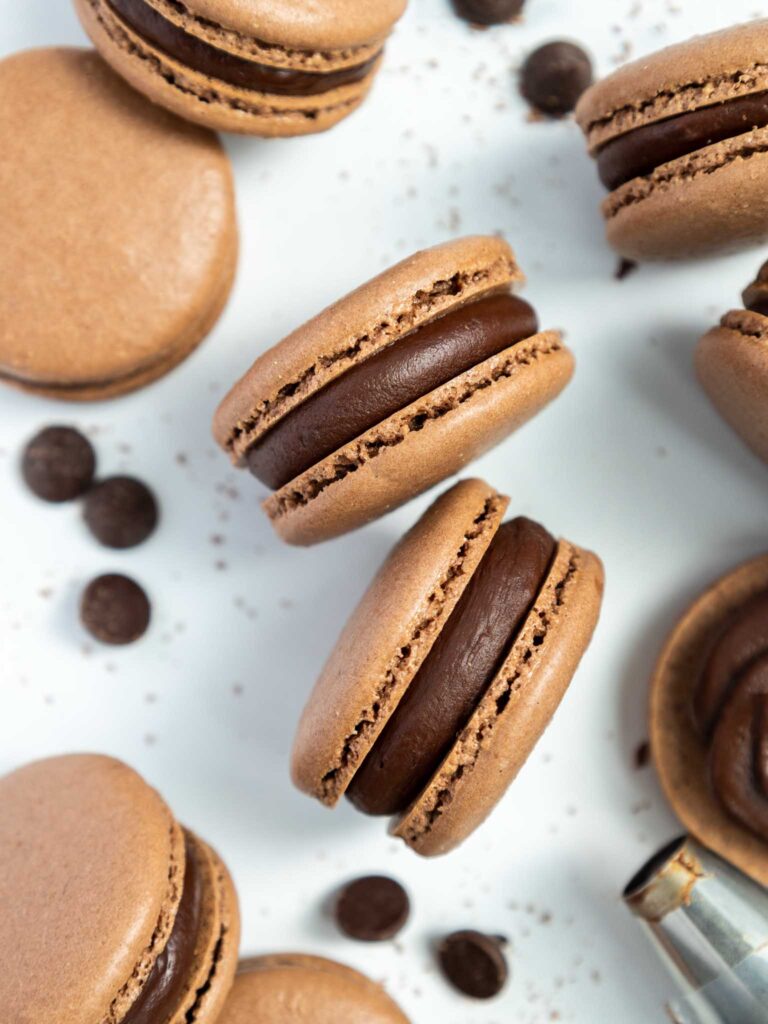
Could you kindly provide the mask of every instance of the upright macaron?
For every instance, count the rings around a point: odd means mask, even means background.
[[[364,813],[392,816],[392,832],[425,857],[447,853],[467,838],[487,817],[527,759],[562,699],[595,628],[601,601],[604,574],[598,557],[564,540],[557,541],[540,525],[522,517],[502,524],[509,500],[480,480],[465,480],[444,493],[393,550],[352,615],[317,682],[300,721],[293,751],[292,776],[299,789],[332,807],[346,794]]]
[[[327,959],[303,954],[274,954],[244,960],[240,965],[233,989],[220,1019],[220,1024],[408,1024],[407,1018],[381,987],[353,969]]]
[[[768,555],[762,555],[727,573],[698,596],[673,627],[657,662],[651,685],[650,730],[652,755],[666,796],[685,828],[704,844],[762,884],[768,886],[768,632]]]
[[[215,129],[264,136],[304,135],[328,129],[355,110],[363,101],[380,66],[387,37],[404,10],[407,0],[325,0],[321,3],[286,0],[188,0],[183,4],[170,0],[74,0],[83,25],[100,52],[119,74],[151,99],[185,118]]]
[[[549,403],[569,383],[574,360],[557,331],[539,331],[536,314],[530,305],[514,294],[525,279],[508,244],[496,237],[467,237],[417,253],[340,300],[258,358],[222,402],[213,421],[215,438],[237,466],[246,467],[274,492],[263,505],[278,534],[290,544],[310,544],[340,535],[367,523],[452,474],[497,443]]]
[[[4,143],[0,166],[0,380],[30,392],[70,400],[102,399],[134,390],[167,373],[192,352],[218,319],[230,292],[236,264],[237,240],[233,183],[229,161],[215,135],[155,107],[121,81],[92,50],[54,48],[20,52],[0,62],[0,136]]]
[[[0,980],[0,1003],[5,1021],[50,1024],[214,1024],[230,989],[236,968],[239,939],[239,916],[236,896],[228,871],[208,844],[178,825],[161,797],[129,767],[111,758],[94,755],[69,755],[32,763],[0,779],[0,951],[5,965]]]
[[[765,55],[768,38],[768,20],[757,20],[712,34],[700,36],[623,66],[583,94],[576,113],[598,167],[600,178],[610,193],[603,205],[608,241],[622,256],[636,260],[679,258],[725,251],[760,242],[768,238],[768,65]]]
[[[762,265],[756,279],[744,290],[742,297],[745,308],[728,311],[718,324],[700,339],[695,352],[695,365],[699,380],[713,404],[727,422],[761,459],[768,462],[768,261]]]

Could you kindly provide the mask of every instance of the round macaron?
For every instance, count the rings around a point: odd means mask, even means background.
[[[151,99],[185,118],[215,129],[264,136],[291,136],[320,132],[333,126],[361,105],[380,66],[386,39],[406,7],[406,0],[326,0],[322,3],[276,0],[186,0],[183,5],[173,0],[74,0],[83,25],[100,52],[119,74]]]
[[[0,779],[0,940],[5,969],[0,980],[0,1002],[5,1020],[41,1024],[189,1024],[213,1024],[222,1009],[236,970],[239,935],[238,903],[228,871],[209,845],[178,825],[161,797],[125,764],[102,755],[69,755],[29,764]]]
[[[561,701],[594,630],[602,600],[603,574],[599,558],[563,540],[557,541],[540,525],[522,517],[502,524],[509,500],[480,480],[466,480],[443,494],[391,553],[348,622],[315,687],[300,721],[293,752],[292,776],[299,789],[333,807],[345,793],[362,812],[393,817],[392,832],[423,856],[440,855],[458,846],[487,817],[527,759]]]
[[[233,183],[229,161],[215,136],[152,105],[118,78],[93,51],[56,48],[20,52],[0,62],[0,130],[4,153],[0,165],[0,217],[4,235],[0,251],[0,380],[36,394],[75,400],[101,399],[129,392],[165,374],[192,352],[218,319],[231,289],[238,252]]]
[[[699,380],[714,405],[722,416],[760,458],[768,463],[768,261],[761,268],[756,279],[743,293],[744,309],[732,310],[723,317],[719,325],[707,332],[698,343],[695,355],[695,365]]]
[[[740,566],[711,585],[688,609],[672,631],[660,655],[651,683],[650,724],[652,754],[667,798],[684,827],[708,847],[764,885],[768,885],[768,763],[764,754],[768,748],[768,554]]]
[[[697,37],[624,66],[585,92],[575,112],[597,163],[602,182],[610,192],[603,205],[608,241],[622,256],[635,260],[680,258],[731,250],[768,239],[768,65],[765,60],[768,20],[757,20],[715,33]]]
[[[274,492],[263,505],[278,534],[290,544],[310,544],[340,535],[367,523],[452,474],[497,443],[549,403],[567,384],[573,372],[573,358],[557,332],[539,330],[535,311],[514,293],[525,279],[508,244],[496,237],[467,237],[417,253],[351,293],[258,358],[221,404],[214,419],[214,436],[236,465],[246,467]]]
[[[408,1020],[381,987],[351,968],[323,958],[302,954],[276,954],[247,959],[241,962],[232,992],[220,1019],[220,1024],[408,1024]]]

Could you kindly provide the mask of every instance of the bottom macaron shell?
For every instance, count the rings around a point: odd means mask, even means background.
[[[731,862],[762,885],[768,885],[768,850],[765,843],[740,825],[723,809],[710,788],[708,752],[695,726],[692,709],[693,691],[703,669],[711,638],[731,612],[768,587],[768,555],[764,555],[741,566],[712,585],[688,610],[670,635],[659,658],[651,683],[650,728],[652,753],[665,795],[684,827],[706,846]]]
[[[189,325],[183,336],[178,338],[173,348],[160,359],[129,375],[99,382],[68,384],[64,382],[54,385],[49,382],[18,378],[0,372],[0,379],[3,383],[22,391],[42,397],[73,402],[87,402],[104,400],[130,394],[164,377],[187,359],[207,337],[219,319],[227,303],[234,281],[237,266],[238,246],[237,232],[233,230],[221,267],[220,284],[212,290],[210,306],[197,320]]]
[[[361,81],[311,97],[281,96],[256,92],[202,75],[153,47],[133,31],[111,11],[105,0],[75,0],[75,5],[84,28],[101,54],[119,75],[150,99],[186,119],[216,130],[267,137],[287,137],[322,132],[332,127],[359,107],[367,95],[380,66],[380,60]]]
[[[610,194],[603,205],[608,243],[623,256],[636,261],[680,258],[726,252],[764,241],[768,236],[768,129],[759,129],[711,146],[662,166],[646,177],[634,179]]]
[[[517,344],[459,376],[385,421],[279,490],[264,502],[264,507],[280,537],[289,544],[308,545],[342,535],[395,508],[453,474],[498,443],[542,409],[560,393],[573,375],[573,357],[556,332],[542,332]]]
[[[728,313],[720,326],[714,328],[702,337],[696,350],[695,363],[699,380],[715,407],[726,421],[742,438],[759,457],[768,463],[768,318],[743,310]]]
[[[251,958],[241,963],[232,993],[219,1020],[220,1024],[408,1024],[408,1020],[381,987],[351,968],[323,958],[299,954],[285,954]]]
[[[423,857],[446,854],[463,842],[488,816],[511,784],[543,733],[566,692],[597,623],[603,592],[603,571],[601,561],[591,553],[560,540],[550,572],[504,664],[467,726],[424,792],[405,815],[393,825],[392,831]]]

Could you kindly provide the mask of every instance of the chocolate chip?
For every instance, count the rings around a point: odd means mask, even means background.
[[[351,938],[369,943],[389,940],[399,933],[406,923],[410,913],[410,902],[407,893],[397,881],[383,876],[370,876],[360,878],[348,884],[339,894],[335,910],[337,923],[342,932]]]
[[[535,109],[551,116],[562,116],[572,111],[583,92],[591,85],[593,78],[591,61],[587,53],[579,46],[569,42],[557,41],[542,46],[529,55],[523,66],[521,74],[521,93]]]
[[[87,524],[94,536],[103,544],[109,547],[122,549],[136,546],[148,538],[155,529],[158,518],[157,504],[151,491],[141,481],[125,476],[116,476],[100,482],[89,493],[85,502],[84,516]]]
[[[498,995],[503,989],[509,974],[507,961],[502,949],[505,941],[497,936],[491,936],[472,930],[454,932],[443,940],[438,948],[438,958],[444,974],[449,982],[464,994],[477,999],[489,999]]]
[[[51,426],[40,431],[25,447],[22,462],[22,475],[29,489],[44,501],[59,503],[74,499],[87,491],[93,480],[96,464],[94,449],[88,440],[78,430],[63,426]]]
[[[134,580],[119,574],[107,574],[96,578],[87,587],[82,595],[80,611],[82,623],[91,635],[101,642],[116,645],[129,644],[139,639],[145,632],[149,624],[151,613],[150,603],[144,591]]]
[[[484,25],[490,25],[499,24],[510,20],[520,13],[524,5],[524,0],[454,0],[454,6],[459,16],[473,24]]]

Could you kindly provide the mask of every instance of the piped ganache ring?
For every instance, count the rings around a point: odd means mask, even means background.
[[[509,245],[499,238],[470,236],[415,254],[347,296],[261,356],[221,403],[214,420],[214,436],[236,465],[247,468],[274,492],[263,505],[278,534],[289,543],[309,544],[343,534],[378,517],[451,475],[524,423],[559,394],[573,374],[573,358],[556,331],[539,331],[535,310],[514,293],[524,279]]]
[[[608,241],[624,257],[640,260],[679,258],[734,249],[766,239],[768,229],[768,20],[758,20],[670,47],[622,67],[588,90],[578,104],[576,115],[598,167],[599,176],[609,192],[603,208]]]
[[[292,775],[298,788],[331,807],[345,795],[364,813],[392,817],[392,832],[425,857],[447,853],[466,839],[493,810],[535,746],[565,694],[595,627],[601,601],[604,574],[598,557],[566,541],[553,538],[544,527],[522,516],[503,523],[509,500],[480,480],[465,480],[444,493],[393,550],[350,619],[326,665],[304,711],[294,744]]]
[[[763,884],[768,884],[768,555],[747,563],[717,581],[690,607],[669,638],[657,666],[652,685],[651,704],[651,740],[655,760],[667,796],[686,828],[704,843]]]
[[[118,73],[152,100],[191,120],[215,129],[264,136],[294,136],[322,131],[334,125],[361,105],[380,66],[386,39],[405,8],[406,0],[377,0],[376,4],[349,0],[328,0],[322,3],[266,0],[74,0],[81,21],[100,53]]]
[[[745,308],[732,310],[725,314],[718,325],[706,333],[698,343],[695,355],[696,371],[701,384],[715,407],[726,421],[761,459],[768,462],[768,261],[762,265],[756,279],[744,291],[742,297]]]

